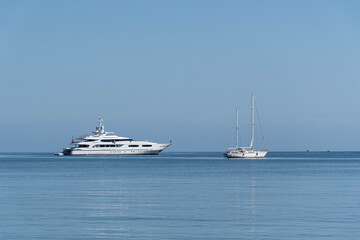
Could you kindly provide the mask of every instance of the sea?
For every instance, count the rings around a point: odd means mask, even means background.
[[[0,153],[0,239],[134,239],[138,240],[145,239],[163,240],[180,239],[228,240],[233,239],[342,239],[360,239],[360,152],[269,152],[265,159],[225,159],[221,152],[164,152],[157,156],[76,157],[68,156],[55,156],[51,153]]]

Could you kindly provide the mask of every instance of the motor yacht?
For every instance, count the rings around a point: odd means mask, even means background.
[[[155,142],[143,141],[137,141],[130,138],[117,136],[114,132],[105,132],[103,123],[103,119],[99,117],[98,125],[92,135],[79,136],[74,140],[73,138],[71,143],[72,147],[64,148],[63,152],[55,153],[57,155],[156,155],[172,144],[172,142],[165,144],[160,144]]]

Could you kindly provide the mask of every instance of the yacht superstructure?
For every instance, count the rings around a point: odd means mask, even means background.
[[[78,136],[76,142],[73,138],[71,145],[74,147],[65,148],[62,153],[56,153],[56,155],[157,155],[166,148],[171,145],[171,141],[167,144],[161,144],[153,142],[143,141],[136,141],[132,139],[125,137],[120,137],[114,134],[114,132],[105,132],[103,123],[103,119],[99,116],[99,121],[95,131],[93,131],[93,135],[82,136]]]

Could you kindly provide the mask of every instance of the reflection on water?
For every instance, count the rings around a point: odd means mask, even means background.
[[[198,239],[353,239],[360,235],[358,219],[360,219],[360,189],[358,185],[360,178],[360,153],[269,153],[268,158],[259,160],[244,159],[240,160],[223,158],[221,153],[165,153],[159,156],[119,157],[56,157],[49,154],[0,154],[0,200],[1,208],[0,229],[0,239]]]
[[[250,204],[252,212],[251,215],[252,218],[250,219],[252,220],[251,223],[252,227],[251,232],[254,234],[251,236],[255,237],[256,227],[256,191],[255,179],[253,166],[251,163],[251,191],[250,195],[251,197]]]

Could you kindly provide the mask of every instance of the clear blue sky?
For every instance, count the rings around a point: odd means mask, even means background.
[[[359,134],[360,130],[360,1],[130,1],[0,1],[0,90],[1,128],[0,151],[59,151],[70,142],[72,136],[90,132],[96,127],[98,114],[103,116],[106,130],[140,140],[151,140],[166,142],[172,139],[174,144],[168,151],[221,151],[235,144],[235,106],[240,107],[240,119],[247,121],[251,91],[255,91],[263,127],[269,150],[360,150]]]

